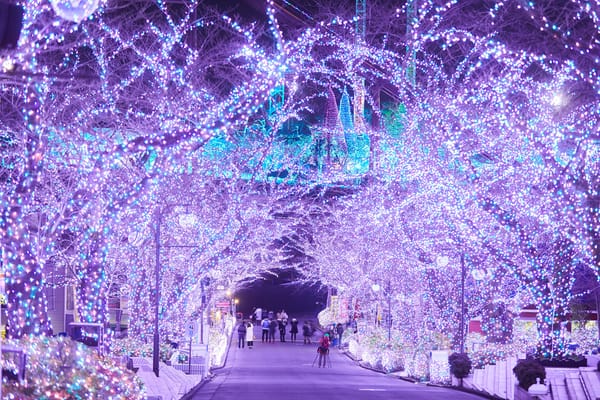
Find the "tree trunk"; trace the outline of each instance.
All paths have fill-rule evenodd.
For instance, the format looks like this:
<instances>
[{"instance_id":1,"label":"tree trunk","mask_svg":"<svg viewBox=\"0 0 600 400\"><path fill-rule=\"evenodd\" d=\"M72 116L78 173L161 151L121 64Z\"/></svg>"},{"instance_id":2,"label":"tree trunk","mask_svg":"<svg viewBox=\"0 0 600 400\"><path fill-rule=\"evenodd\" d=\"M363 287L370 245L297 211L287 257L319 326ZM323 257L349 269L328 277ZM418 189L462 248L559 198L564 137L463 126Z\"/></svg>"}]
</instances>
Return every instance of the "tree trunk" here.
<instances>
[{"instance_id":1,"label":"tree trunk","mask_svg":"<svg viewBox=\"0 0 600 400\"><path fill-rule=\"evenodd\" d=\"M148 284L148 280L151 279L151 275L148 275L145 270L141 267L141 274L140 278L132 282L132 289L129 306L130 308L128 334L131 337L139 338L146 342L152 339L152 330L153 318L148 311L151 307L152 301L153 285Z\"/></svg>"},{"instance_id":2,"label":"tree trunk","mask_svg":"<svg viewBox=\"0 0 600 400\"><path fill-rule=\"evenodd\" d=\"M6 273L6 284L8 299L7 312L8 316L7 327L7 337L12 338L20 338L26 335L35 334L33 335L47 334L51 333L51 326L48 319L46 298L43 289L43 279L42 268L31 253L28 243L25 241L14 243L14 247L17 251L10 253L5 269Z\"/></svg>"},{"instance_id":3,"label":"tree trunk","mask_svg":"<svg viewBox=\"0 0 600 400\"><path fill-rule=\"evenodd\" d=\"M3 248L6 278L6 289L8 298L7 315L7 337L16 338L31 334L47 334L51 332L51 327L47 313L47 304L43 288L44 281L42 267L35 252L36 248L30 239L30 233L24 219L24 209L31 201L33 191L41 173L44 156L45 146L43 135L34 131L27 132L26 151L26 165L13 194L6 198L1 198L9 203L0 216L0 240ZM32 113L31 120L35 120L36 113ZM30 109L35 110L35 106Z\"/></svg>"},{"instance_id":4,"label":"tree trunk","mask_svg":"<svg viewBox=\"0 0 600 400\"><path fill-rule=\"evenodd\" d=\"M81 322L100 323L106 325L108 322L108 297L105 272L104 271L104 250L102 249L101 242L102 235L98 234L94 234L90 241L89 251L86 257L77 273L78 281L76 291L78 312Z\"/></svg>"},{"instance_id":5,"label":"tree trunk","mask_svg":"<svg viewBox=\"0 0 600 400\"><path fill-rule=\"evenodd\" d=\"M538 307L538 311L536 319L537 324L538 340L537 351L539 355L545 358L552 358L557 357L563 354L565 347L564 339L561 338L560 321L565 319L564 313L559 310L554 308L552 302L548 300L552 297L548 296L537 300Z\"/></svg>"}]
</instances>

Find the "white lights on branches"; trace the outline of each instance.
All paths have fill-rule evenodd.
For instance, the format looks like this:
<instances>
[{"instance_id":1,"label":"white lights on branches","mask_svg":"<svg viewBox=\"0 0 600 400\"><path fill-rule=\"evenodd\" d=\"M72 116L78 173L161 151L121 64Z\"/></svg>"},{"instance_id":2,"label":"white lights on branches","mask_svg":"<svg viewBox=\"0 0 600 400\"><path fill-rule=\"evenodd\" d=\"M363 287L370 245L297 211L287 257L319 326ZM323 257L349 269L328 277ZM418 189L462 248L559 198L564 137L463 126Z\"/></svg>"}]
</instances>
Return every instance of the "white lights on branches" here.
<instances>
[{"instance_id":1,"label":"white lights on branches","mask_svg":"<svg viewBox=\"0 0 600 400\"><path fill-rule=\"evenodd\" d=\"M437 256L436 260L436 264L438 267L442 267L442 268L447 266L449 262L449 260L448 256Z\"/></svg>"},{"instance_id":2,"label":"white lights on branches","mask_svg":"<svg viewBox=\"0 0 600 400\"><path fill-rule=\"evenodd\" d=\"M51 4L54 11L62 18L66 20L78 23L90 17L97 9L99 5L99 0L51 0Z\"/></svg>"},{"instance_id":3,"label":"white lights on branches","mask_svg":"<svg viewBox=\"0 0 600 400\"><path fill-rule=\"evenodd\" d=\"M180 214L178 218L179 225L184 228L193 228L197 222L197 218L195 214Z\"/></svg>"},{"instance_id":4,"label":"white lights on branches","mask_svg":"<svg viewBox=\"0 0 600 400\"><path fill-rule=\"evenodd\" d=\"M554 94L551 100L551 104L555 107L562 107L568 104L568 97L559 91L558 93Z\"/></svg>"}]
</instances>

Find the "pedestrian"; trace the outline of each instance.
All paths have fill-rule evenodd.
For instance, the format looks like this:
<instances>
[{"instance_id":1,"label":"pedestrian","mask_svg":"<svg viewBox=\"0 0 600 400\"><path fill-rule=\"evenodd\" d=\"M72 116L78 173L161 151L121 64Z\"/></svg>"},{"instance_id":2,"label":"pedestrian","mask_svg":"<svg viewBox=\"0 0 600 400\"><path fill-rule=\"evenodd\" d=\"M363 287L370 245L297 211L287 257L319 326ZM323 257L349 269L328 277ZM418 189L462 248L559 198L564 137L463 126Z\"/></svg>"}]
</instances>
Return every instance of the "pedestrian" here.
<instances>
[{"instance_id":1,"label":"pedestrian","mask_svg":"<svg viewBox=\"0 0 600 400\"><path fill-rule=\"evenodd\" d=\"M336 331L338 338L338 348L342 349L342 338L344 330L343 325L340 323L338 323L336 327Z\"/></svg>"},{"instance_id":2,"label":"pedestrian","mask_svg":"<svg viewBox=\"0 0 600 400\"><path fill-rule=\"evenodd\" d=\"M268 318L264 318L266 319L263 319L261 324L262 330L262 342L268 342L269 336L269 330L270 322Z\"/></svg>"},{"instance_id":3,"label":"pedestrian","mask_svg":"<svg viewBox=\"0 0 600 400\"><path fill-rule=\"evenodd\" d=\"M311 336L311 330L307 320L305 321L302 328L303 330L304 344L310 344L311 342L310 338Z\"/></svg>"},{"instance_id":4,"label":"pedestrian","mask_svg":"<svg viewBox=\"0 0 600 400\"><path fill-rule=\"evenodd\" d=\"M280 336L280 342L285 342L286 328L286 322L282 321L284 320L279 320L278 323L279 330Z\"/></svg>"},{"instance_id":5,"label":"pedestrian","mask_svg":"<svg viewBox=\"0 0 600 400\"><path fill-rule=\"evenodd\" d=\"M292 318L290 332L291 342L295 343L297 334L298 332L298 322L296 318Z\"/></svg>"},{"instance_id":6,"label":"pedestrian","mask_svg":"<svg viewBox=\"0 0 600 400\"><path fill-rule=\"evenodd\" d=\"M354 334L358 333L358 328L356 319L353 319L350 324L350 325L352 329Z\"/></svg>"},{"instance_id":7,"label":"pedestrian","mask_svg":"<svg viewBox=\"0 0 600 400\"><path fill-rule=\"evenodd\" d=\"M317 350L319 356L318 361L318 366L321 367L321 365L326 366L326 361L329 351L329 347L330 343L329 338L329 333L325 333L320 340L319 343Z\"/></svg>"},{"instance_id":8,"label":"pedestrian","mask_svg":"<svg viewBox=\"0 0 600 400\"><path fill-rule=\"evenodd\" d=\"M246 327L246 339L249 350L253 348L254 334L254 328L253 324L249 321Z\"/></svg>"},{"instance_id":9,"label":"pedestrian","mask_svg":"<svg viewBox=\"0 0 600 400\"><path fill-rule=\"evenodd\" d=\"M246 339L246 335L247 331L246 325L243 320L239 325L238 328L238 348L244 348L244 344Z\"/></svg>"},{"instance_id":10,"label":"pedestrian","mask_svg":"<svg viewBox=\"0 0 600 400\"><path fill-rule=\"evenodd\" d=\"M269 328L269 342L275 342L275 332L277 328L278 324L276 320L275 319L271 319L270 321Z\"/></svg>"}]
</instances>

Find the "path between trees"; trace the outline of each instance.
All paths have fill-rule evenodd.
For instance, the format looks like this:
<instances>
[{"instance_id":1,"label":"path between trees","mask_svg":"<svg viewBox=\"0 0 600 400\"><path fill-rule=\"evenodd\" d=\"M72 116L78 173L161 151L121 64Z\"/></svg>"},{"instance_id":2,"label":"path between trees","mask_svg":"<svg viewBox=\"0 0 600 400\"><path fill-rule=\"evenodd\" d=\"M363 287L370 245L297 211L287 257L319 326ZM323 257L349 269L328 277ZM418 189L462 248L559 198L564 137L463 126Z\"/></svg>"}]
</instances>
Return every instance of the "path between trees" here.
<instances>
[{"instance_id":1,"label":"path between trees","mask_svg":"<svg viewBox=\"0 0 600 400\"><path fill-rule=\"evenodd\" d=\"M260 326L254 326L256 340L252 349L237 347L237 334L234 329L226 365L222 369L214 371L212 379L204 383L184 397L185 400L197 399L226 400L271 400L270 396L286 400L324 398L331 400L353 399L360 400L380 400L399 399L416 400L481 399L482 397L449 389L412 383L401 380L394 376L381 374L360 367L340 350L331 347L330 356L330 366L320 369L316 363L318 332L311 344L303 344L301 330L295 343L290 342L289 331L286 335L286 342L280 342L278 332L274 343L262 343Z\"/></svg>"}]
</instances>

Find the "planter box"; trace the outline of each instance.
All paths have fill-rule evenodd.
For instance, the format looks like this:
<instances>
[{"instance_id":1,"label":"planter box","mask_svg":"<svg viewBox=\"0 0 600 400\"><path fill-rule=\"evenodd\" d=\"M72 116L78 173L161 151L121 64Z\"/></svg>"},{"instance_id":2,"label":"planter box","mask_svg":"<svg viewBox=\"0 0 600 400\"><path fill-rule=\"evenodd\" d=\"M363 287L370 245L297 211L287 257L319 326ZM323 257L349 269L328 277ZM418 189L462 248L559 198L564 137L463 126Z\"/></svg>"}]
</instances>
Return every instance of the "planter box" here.
<instances>
[{"instance_id":1,"label":"planter box","mask_svg":"<svg viewBox=\"0 0 600 400\"><path fill-rule=\"evenodd\" d=\"M544 359L538 360L544 367L567 368L572 368L587 367L587 360L585 357L580 360L564 359Z\"/></svg>"}]
</instances>

